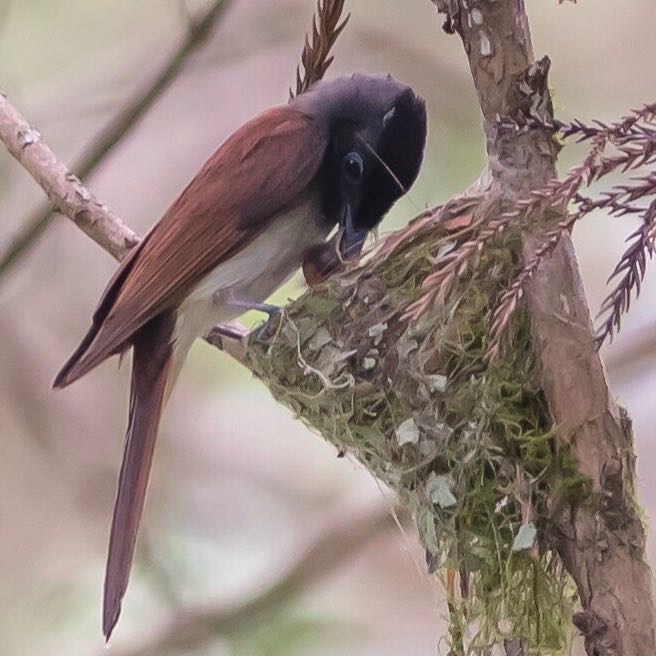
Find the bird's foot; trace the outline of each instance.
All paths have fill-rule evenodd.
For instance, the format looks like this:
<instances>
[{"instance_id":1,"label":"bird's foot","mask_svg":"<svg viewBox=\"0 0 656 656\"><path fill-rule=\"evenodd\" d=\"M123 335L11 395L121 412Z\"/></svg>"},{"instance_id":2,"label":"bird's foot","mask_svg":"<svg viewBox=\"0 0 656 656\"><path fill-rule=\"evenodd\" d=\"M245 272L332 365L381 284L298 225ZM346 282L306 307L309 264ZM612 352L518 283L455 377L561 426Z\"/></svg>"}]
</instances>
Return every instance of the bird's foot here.
<instances>
[{"instance_id":1,"label":"bird's foot","mask_svg":"<svg viewBox=\"0 0 656 656\"><path fill-rule=\"evenodd\" d=\"M271 318L279 314L282 309L278 306L266 303L259 303L244 301L232 301L231 304L245 311L255 311L267 314Z\"/></svg>"},{"instance_id":2,"label":"bird's foot","mask_svg":"<svg viewBox=\"0 0 656 656\"><path fill-rule=\"evenodd\" d=\"M253 338L257 340L262 339L270 332L270 325L273 318L280 316L282 308L271 304L261 303L254 303L238 301L233 301L233 305L245 311L255 311L264 313L268 315L269 320L259 327L253 330L249 331L242 325L236 321L229 324L218 324L212 328L206 337L208 341L222 350L226 350L224 342L225 338L244 344Z\"/></svg>"},{"instance_id":3,"label":"bird's foot","mask_svg":"<svg viewBox=\"0 0 656 656\"><path fill-rule=\"evenodd\" d=\"M233 305L242 309L245 311L257 311L268 315L269 320L259 327L247 334L247 339L255 338L257 340L263 339L269 332L271 320L281 315L282 308L278 306L266 303L259 303L244 301L232 301Z\"/></svg>"},{"instance_id":4,"label":"bird's foot","mask_svg":"<svg viewBox=\"0 0 656 656\"><path fill-rule=\"evenodd\" d=\"M266 313L269 319L260 326L252 331L252 336L257 340L261 340L265 338L277 329L272 328L272 325L280 325L279 320L276 324L275 320L280 318L282 314L283 308L266 304L260 308L260 311Z\"/></svg>"}]
</instances>

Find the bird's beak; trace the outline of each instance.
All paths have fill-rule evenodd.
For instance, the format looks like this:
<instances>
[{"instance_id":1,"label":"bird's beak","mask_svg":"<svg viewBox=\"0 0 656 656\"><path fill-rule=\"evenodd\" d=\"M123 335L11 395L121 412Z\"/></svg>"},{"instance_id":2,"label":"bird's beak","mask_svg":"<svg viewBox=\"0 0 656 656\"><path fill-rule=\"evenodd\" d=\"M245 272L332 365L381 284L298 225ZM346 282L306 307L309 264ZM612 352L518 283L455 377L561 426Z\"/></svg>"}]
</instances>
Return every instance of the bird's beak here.
<instances>
[{"instance_id":1,"label":"bird's beak","mask_svg":"<svg viewBox=\"0 0 656 656\"><path fill-rule=\"evenodd\" d=\"M350 201L346 202L342 222L342 226L343 230L339 245L339 249L341 256L344 260L351 260L356 258L360 255L368 232L355 229L353 223L353 213Z\"/></svg>"}]
</instances>

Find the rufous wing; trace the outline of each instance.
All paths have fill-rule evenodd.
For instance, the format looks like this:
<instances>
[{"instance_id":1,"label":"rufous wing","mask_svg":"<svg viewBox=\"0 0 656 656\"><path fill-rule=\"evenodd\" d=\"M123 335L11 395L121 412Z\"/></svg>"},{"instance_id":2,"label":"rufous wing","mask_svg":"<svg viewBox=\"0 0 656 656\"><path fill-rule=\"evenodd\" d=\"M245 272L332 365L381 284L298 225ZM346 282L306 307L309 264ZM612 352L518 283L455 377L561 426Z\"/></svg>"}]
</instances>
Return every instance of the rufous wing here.
<instances>
[{"instance_id":1,"label":"rufous wing","mask_svg":"<svg viewBox=\"0 0 656 656\"><path fill-rule=\"evenodd\" d=\"M128 348L135 333L150 320L165 311L175 308L201 279L216 266L241 250L266 229L279 213L306 188L318 172L328 141L327 127L306 114L287 107L278 107L264 113L242 126L216 151L156 225L128 256L108 285L93 317L93 324L78 348L58 374L54 383L55 387L66 386L112 355Z\"/></svg>"}]
</instances>

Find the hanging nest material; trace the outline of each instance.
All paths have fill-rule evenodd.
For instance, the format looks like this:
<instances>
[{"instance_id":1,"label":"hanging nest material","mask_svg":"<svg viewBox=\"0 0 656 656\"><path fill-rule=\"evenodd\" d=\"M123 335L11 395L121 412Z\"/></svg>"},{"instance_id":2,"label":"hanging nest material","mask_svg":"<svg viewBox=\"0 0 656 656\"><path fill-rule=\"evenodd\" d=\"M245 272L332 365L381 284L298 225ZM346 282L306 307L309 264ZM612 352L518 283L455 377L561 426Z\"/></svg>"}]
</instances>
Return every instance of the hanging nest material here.
<instances>
[{"instance_id":1,"label":"hanging nest material","mask_svg":"<svg viewBox=\"0 0 656 656\"><path fill-rule=\"evenodd\" d=\"M292 303L268 329L268 336L250 345L248 355L254 370L277 398L339 449L355 456L366 468L396 491L401 504L412 510L427 557L428 568L445 582L449 605L451 646L454 653L478 653L504 638L523 639L538 653L560 653L568 643L574 593L549 542L549 513L555 505L586 493L587 487L566 449L555 440L548 410L536 380L527 315L519 311L508 334L512 345L491 363L486 360L492 311L500 295L522 264L518 261L519 235L508 234L481 254L476 269L459 278L446 298L435 298L416 321L403 318L409 308L425 295L424 281L444 258L448 258L475 232L483 208L466 200L420 218L403 231L389 238L367 263L334 277Z\"/></svg>"}]
</instances>

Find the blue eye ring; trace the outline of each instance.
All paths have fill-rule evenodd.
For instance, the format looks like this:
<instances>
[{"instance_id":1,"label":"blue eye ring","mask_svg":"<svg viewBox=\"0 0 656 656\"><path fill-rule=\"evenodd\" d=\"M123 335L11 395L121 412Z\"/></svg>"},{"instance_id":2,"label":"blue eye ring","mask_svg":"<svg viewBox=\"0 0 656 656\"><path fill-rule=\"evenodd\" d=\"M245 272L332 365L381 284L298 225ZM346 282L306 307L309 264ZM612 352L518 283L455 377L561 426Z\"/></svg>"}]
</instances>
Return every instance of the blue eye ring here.
<instances>
[{"instance_id":1,"label":"blue eye ring","mask_svg":"<svg viewBox=\"0 0 656 656\"><path fill-rule=\"evenodd\" d=\"M357 151L352 151L345 155L342 160L342 173L345 179L351 184L358 184L362 181L364 170L364 162L362 157Z\"/></svg>"}]
</instances>

